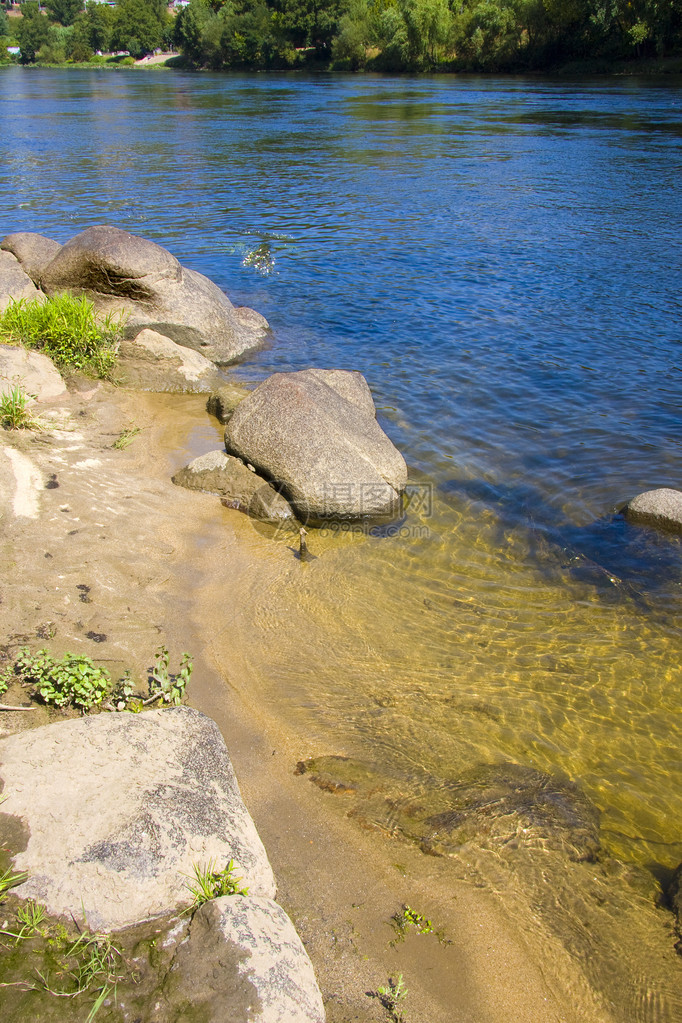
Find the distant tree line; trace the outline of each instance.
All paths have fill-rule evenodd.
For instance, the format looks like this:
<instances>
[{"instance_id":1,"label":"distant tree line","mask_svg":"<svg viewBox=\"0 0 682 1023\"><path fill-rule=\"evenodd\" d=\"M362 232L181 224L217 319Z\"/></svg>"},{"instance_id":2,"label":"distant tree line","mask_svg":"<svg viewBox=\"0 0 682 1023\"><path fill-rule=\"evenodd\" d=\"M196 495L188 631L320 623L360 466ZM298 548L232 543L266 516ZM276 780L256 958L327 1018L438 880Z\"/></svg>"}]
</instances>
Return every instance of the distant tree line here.
<instances>
[{"instance_id":1,"label":"distant tree line","mask_svg":"<svg viewBox=\"0 0 682 1023\"><path fill-rule=\"evenodd\" d=\"M682 0L192 0L175 20L175 43L189 61L196 66L214 68L247 67L289 67L322 62L334 68L348 70L517 70L549 67L559 63L597 57L612 60L634 57L665 56L682 50Z\"/></svg>"},{"instance_id":2,"label":"distant tree line","mask_svg":"<svg viewBox=\"0 0 682 1023\"><path fill-rule=\"evenodd\" d=\"M84 4L83 0L46 0L39 6L37 0L26 0L21 6L21 18L8 18L4 12L0 13L0 37L15 38L20 48L22 62L61 63L68 61L84 62L91 60L97 52L128 51L132 57L138 58L159 48L170 48L173 39L174 19L169 13L165 0L120 0L114 8L104 3L88 2Z\"/></svg>"},{"instance_id":3,"label":"distant tree line","mask_svg":"<svg viewBox=\"0 0 682 1023\"><path fill-rule=\"evenodd\" d=\"M165 0L120 0L114 8L91 0L45 0L43 12L35 0L27 0L21 5L22 19L5 17L0 6L0 37L16 36L23 62L88 61L98 52L127 51L136 58L158 49L178 48L188 65L210 69L324 67L342 70L412 71L425 70L529 70L594 59L607 63L632 58L666 57L682 53L682 0L193 0L175 17L169 13Z\"/></svg>"}]
</instances>

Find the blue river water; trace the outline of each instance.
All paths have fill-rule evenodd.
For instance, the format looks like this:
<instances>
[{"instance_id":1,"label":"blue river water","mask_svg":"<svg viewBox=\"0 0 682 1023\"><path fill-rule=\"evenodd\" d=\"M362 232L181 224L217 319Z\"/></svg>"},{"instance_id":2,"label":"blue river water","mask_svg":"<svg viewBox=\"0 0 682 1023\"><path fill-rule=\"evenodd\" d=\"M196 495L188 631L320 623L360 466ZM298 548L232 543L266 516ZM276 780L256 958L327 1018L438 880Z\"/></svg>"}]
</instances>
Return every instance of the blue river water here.
<instances>
[{"instance_id":1,"label":"blue river water","mask_svg":"<svg viewBox=\"0 0 682 1023\"><path fill-rule=\"evenodd\" d=\"M254 627L256 639L279 650L277 675L269 680L290 712L358 758L417 788L446 791L469 763L510 763L575 780L601 811L603 846L624 871L616 904L639 921L627 950L595 919L590 941L568 923L561 936L624 1020L682 1019L678 973L655 950L672 947L668 924L641 910L641 885L626 872L643 870L660 881L682 860L681 656L682 550L681 539L627 527L613 512L642 490L682 486L682 83L677 79L572 81L518 78L260 75L62 71L9 68L0 71L3 99L0 135L0 234L31 229L64 241L88 225L108 222L159 241L184 263L214 279L236 303L258 308L273 326L273 344L249 357L235 372L252 383L272 372L315 365L361 370L372 387L382 424L407 459L413 478L433 487L433 500L413 531L382 543L348 544L319 562L315 585L292 580ZM304 651L277 633L277 616L305 608L311 639ZM565 919L585 913L580 878L572 874ZM339 599L339 578L354 580Z\"/></svg>"}]
</instances>

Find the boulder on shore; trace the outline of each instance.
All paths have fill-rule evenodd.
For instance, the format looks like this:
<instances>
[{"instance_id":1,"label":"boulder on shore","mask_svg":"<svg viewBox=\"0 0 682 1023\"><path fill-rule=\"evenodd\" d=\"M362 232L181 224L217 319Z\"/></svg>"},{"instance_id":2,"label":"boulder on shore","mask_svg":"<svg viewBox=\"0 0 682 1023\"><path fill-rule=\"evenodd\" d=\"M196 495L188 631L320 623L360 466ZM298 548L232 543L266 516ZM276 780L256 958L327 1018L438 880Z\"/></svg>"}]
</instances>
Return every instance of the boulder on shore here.
<instances>
[{"instance_id":1,"label":"boulder on shore","mask_svg":"<svg viewBox=\"0 0 682 1023\"><path fill-rule=\"evenodd\" d=\"M204 904L193 917L188 939L179 947L168 982L171 993L175 987L191 993L193 1011L209 1023L310 1023L324 1023L325 1015L321 996L310 960L291 921L282 908L270 899L239 896L227 896Z\"/></svg>"},{"instance_id":2,"label":"boulder on shore","mask_svg":"<svg viewBox=\"0 0 682 1023\"><path fill-rule=\"evenodd\" d=\"M219 379L219 372L215 364L193 349L177 344L169 338L149 328L144 328L135 338L122 341L119 347L116 374L117 379L122 385L142 390L164 392L203 393L212 391Z\"/></svg>"},{"instance_id":3,"label":"boulder on shore","mask_svg":"<svg viewBox=\"0 0 682 1023\"><path fill-rule=\"evenodd\" d=\"M672 532L682 533L682 491L675 490L668 488L660 488L642 493L630 501L623 509L623 513L629 521L658 528Z\"/></svg>"},{"instance_id":4,"label":"boulder on shore","mask_svg":"<svg viewBox=\"0 0 682 1023\"><path fill-rule=\"evenodd\" d=\"M251 463L265 477L275 482L292 504L299 519L315 523L338 519L370 519L394 517L400 512L401 494L407 482L407 471L404 459L377 423L374 404L366 381L359 372L313 369L299 372L273 374L238 405L225 428L226 450Z\"/></svg>"},{"instance_id":5,"label":"boulder on shore","mask_svg":"<svg viewBox=\"0 0 682 1023\"><path fill-rule=\"evenodd\" d=\"M284 497L260 476L248 469L244 463L220 450L215 450L195 459L171 477L174 484L188 488L216 494L225 499L223 503L263 521L278 523L295 520L293 510Z\"/></svg>"},{"instance_id":6,"label":"boulder on shore","mask_svg":"<svg viewBox=\"0 0 682 1023\"><path fill-rule=\"evenodd\" d=\"M16 817L28 836L24 849L13 849L13 870L27 872L29 878L14 890L19 897L38 900L53 914L70 914L87 922L88 928L113 930L171 911L192 901L186 885L195 864L221 869L234 858L236 871L253 896L274 897L275 882L266 853L242 799L225 744L214 721L186 706L140 713L108 713L60 722L0 740L0 777L5 798L0 815L0 845L3 828Z\"/></svg>"},{"instance_id":7,"label":"boulder on shore","mask_svg":"<svg viewBox=\"0 0 682 1023\"><path fill-rule=\"evenodd\" d=\"M30 277L26 274L18 260L11 252L2 250L0 254L0 314L4 311L12 301L31 300L45 301L45 297L36 287Z\"/></svg>"},{"instance_id":8,"label":"boulder on shore","mask_svg":"<svg viewBox=\"0 0 682 1023\"><path fill-rule=\"evenodd\" d=\"M199 351L214 362L228 363L260 343L269 328L265 319L254 311L235 307L217 285L201 274L183 267L169 251L155 243L114 227L99 226L86 229L62 246L41 274L41 287L50 296L66 291L87 296L100 314L121 313L126 317L124 331L127 336L135 336L143 326L150 327L179 344Z\"/></svg>"},{"instance_id":9,"label":"boulder on shore","mask_svg":"<svg viewBox=\"0 0 682 1023\"><path fill-rule=\"evenodd\" d=\"M66 391L66 384L49 357L37 352L29 351L19 346L0 345L0 393L5 393L16 385L20 386L27 395L39 401L44 401L57 397Z\"/></svg>"},{"instance_id":10,"label":"boulder on shore","mask_svg":"<svg viewBox=\"0 0 682 1023\"><path fill-rule=\"evenodd\" d=\"M39 285L40 279L45 268L61 248L61 244L41 234L30 232L18 232L6 236L0 243L0 249L12 253L20 263L22 268L35 284Z\"/></svg>"}]
</instances>

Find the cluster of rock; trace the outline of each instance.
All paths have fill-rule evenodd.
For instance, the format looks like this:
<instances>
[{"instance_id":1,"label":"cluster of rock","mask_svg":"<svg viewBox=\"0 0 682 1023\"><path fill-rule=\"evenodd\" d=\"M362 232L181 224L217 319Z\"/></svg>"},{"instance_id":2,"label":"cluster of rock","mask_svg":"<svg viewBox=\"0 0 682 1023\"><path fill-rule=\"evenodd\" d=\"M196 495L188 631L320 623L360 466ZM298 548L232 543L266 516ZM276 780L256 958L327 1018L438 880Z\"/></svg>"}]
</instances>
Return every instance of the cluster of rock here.
<instances>
[{"instance_id":1,"label":"cluster of rock","mask_svg":"<svg viewBox=\"0 0 682 1023\"><path fill-rule=\"evenodd\" d=\"M208 278L183 266L166 248L109 225L87 228L63 245L39 234L23 232L8 235L0 243L0 312L11 300L28 299L40 300L66 292L88 297L99 314L120 317L125 338L141 347L142 362L157 354L162 343L158 338L139 337L144 329L204 356L206 362L192 361L192 375L199 377L215 369L212 363L227 364L261 343L268 330L267 321L252 309L234 306L223 292ZM135 344L127 349L129 359L136 354Z\"/></svg>"},{"instance_id":2,"label":"cluster of rock","mask_svg":"<svg viewBox=\"0 0 682 1023\"><path fill-rule=\"evenodd\" d=\"M291 373L275 373L228 411L219 395L214 405L226 422L224 450L200 457L172 478L178 484L221 494L225 501L261 519L279 522L295 516L301 522L317 524L332 520L370 520L397 517L408 475L405 461L376 421L376 411L369 387L361 373L336 370L313 369Z\"/></svg>"},{"instance_id":3,"label":"cluster of rock","mask_svg":"<svg viewBox=\"0 0 682 1023\"><path fill-rule=\"evenodd\" d=\"M207 904L176 928L177 947L172 966L176 1000L192 1002L202 1019L299 1023L323 1023L324 1010L311 963L289 918L275 901L275 882L267 856L242 799L226 747L215 723L194 709L180 707L137 714L104 714L55 723L0 740L0 778L5 799L0 816L0 842L13 853L13 870L27 873L27 880L12 891L21 898L37 900L52 914L80 921L92 930L111 932L188 908L192 900L186 883L196 865L222 870L231 859L249 894L223 897ZM198 967L202 967L202 991L195 990Z\"/></svg>"}]
</instances>

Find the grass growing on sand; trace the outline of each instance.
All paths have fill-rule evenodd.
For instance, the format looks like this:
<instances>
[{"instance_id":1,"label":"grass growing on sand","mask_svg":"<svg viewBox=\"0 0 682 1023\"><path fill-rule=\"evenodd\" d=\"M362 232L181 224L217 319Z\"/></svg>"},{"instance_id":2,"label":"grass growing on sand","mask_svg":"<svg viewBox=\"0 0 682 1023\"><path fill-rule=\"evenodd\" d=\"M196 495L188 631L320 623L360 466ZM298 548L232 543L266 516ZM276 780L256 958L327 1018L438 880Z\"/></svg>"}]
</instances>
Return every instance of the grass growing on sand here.
<instances>
[{"instance_id":1,"label":"grass growing on sand","mask_svg":"<svg viewBox=\"0 0 682 1023\"><path fill-rule=\"evenodd\" d=\"M60 370L77 370L99 378L106 378L114 368L120 337L120 319L110 314L105 317L96 317L93 304L86 298L63 294L42 302L35 300L12 301L0 315L0 342L22 345L27 348L38 350L50 357Z\"/></svg>"}]
</instances>

